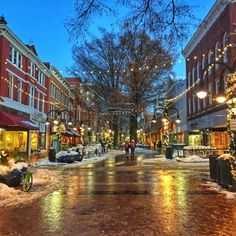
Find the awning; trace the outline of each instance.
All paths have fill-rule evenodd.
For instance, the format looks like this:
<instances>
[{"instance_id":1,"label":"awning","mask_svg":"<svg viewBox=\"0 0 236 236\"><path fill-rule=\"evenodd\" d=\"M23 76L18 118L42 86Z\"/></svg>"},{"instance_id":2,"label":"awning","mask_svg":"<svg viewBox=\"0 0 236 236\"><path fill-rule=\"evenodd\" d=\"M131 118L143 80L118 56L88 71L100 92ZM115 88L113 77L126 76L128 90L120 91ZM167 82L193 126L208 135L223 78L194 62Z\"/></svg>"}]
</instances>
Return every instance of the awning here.
<instances>
[{"instance_id":1,"label":"awning","mask_svg":"<svg viewBox=\"0 0 236 236\"><path fill-rule=\"evenodd\" d=\"M65 131L60 134L67 136L73 136L73 132L72 134L71 132L67 130Z\"/></svg>"},{"instance_id":2,"label":"awning","mask_svg":"<svg viewBox=\"0 0 236 236\"><path fill-rule=\"evenodd\" d=\"M30 130L36 130L40 128L31 120L21 116L14 115L10 113L2 111L0 111L0 127L13 127Z\"/></svg>"},{"instance_id":3,"label":"awning","mask_svg":"<svg viewBox=\"0 0 236 236\"><path fill-rule=\"evenodd\" d=\"M73 135L77 137L81 137L80 134L73 130L69 130L69 133L70 131Z\"/></svg>"}]
</instances>

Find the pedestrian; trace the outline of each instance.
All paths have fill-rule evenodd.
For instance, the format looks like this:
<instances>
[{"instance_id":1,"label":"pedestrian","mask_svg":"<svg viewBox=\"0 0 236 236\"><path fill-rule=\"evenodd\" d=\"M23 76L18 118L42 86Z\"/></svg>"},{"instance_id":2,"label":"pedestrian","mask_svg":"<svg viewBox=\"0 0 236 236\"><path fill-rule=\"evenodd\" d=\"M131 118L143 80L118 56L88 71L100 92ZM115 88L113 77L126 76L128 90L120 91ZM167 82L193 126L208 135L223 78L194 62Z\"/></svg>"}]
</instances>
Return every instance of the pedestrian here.
<instances>
[{"instance_id":1,"label":"pedestrian","mask_svg":"<svg viewBox=\"0 0 236 236\"><path fill-rule=\"evenodd\" d=\"M156 147L156 141L154 139L153 146L155 150Z\"/></svg>"},{"instance_id":2,"label":"pedestrian","mask_svg":"<svg viewBox=\"0 0 236 236\"><path fill-rule=\"evenodd\" d=\"M134 158L134 154L136 146L136 144L134 140L132 140L130 144L131 154L131 158Z\"/></svg>"},{"instance_id":3,"label":"pedestrian","mask_svg":"<svg viewBox=\"0 0 236 236\"><path fill-rule=\"evenodd\" d=\"M124 145L125 152L126 154L127 159L128 158L129 150L130 145L128 141L126 141Z\"/></svg>"},{"instance_id":4,"label":"pedestrian","mask_svg":"<svg viewBox=\"0 0 236 236\"><path fill-rule=\"evenodd\" d=\"M106 152L105 148L105 144L101 138L100 142L102 149L102 154L105 154Z\"/></svg>"},{"instance_id":5,"label":"pedestrian","mask_svg":"<svg viewBox=\"0 0 236 236\"><path fill-rule=\"evenodd\" d=\"M161 154L162 144L161 140L158 140L157 146L159 154Z\"/></svg>"}]
</instances>

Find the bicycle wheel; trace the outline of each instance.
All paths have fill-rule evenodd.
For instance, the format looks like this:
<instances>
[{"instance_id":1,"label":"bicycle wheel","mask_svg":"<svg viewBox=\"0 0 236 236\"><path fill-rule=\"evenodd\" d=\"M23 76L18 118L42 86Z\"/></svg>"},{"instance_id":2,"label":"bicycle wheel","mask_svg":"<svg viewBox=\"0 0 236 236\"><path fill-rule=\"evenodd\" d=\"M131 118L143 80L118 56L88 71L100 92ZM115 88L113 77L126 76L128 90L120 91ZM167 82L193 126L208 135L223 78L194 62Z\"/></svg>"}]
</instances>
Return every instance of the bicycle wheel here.
<instances>
[{"instance_id":1,"label":"bicycle wheel","mask_svg":"<svg viewBox=\"0 0 236 236\"><path fill-rule=\"evenodd\" d=\"M24 174L23 173L22 180L22 185L23 191L27 192L31 189L33 181L33 177L31 173L27 172Z\"/></svg>"}]
</instances>

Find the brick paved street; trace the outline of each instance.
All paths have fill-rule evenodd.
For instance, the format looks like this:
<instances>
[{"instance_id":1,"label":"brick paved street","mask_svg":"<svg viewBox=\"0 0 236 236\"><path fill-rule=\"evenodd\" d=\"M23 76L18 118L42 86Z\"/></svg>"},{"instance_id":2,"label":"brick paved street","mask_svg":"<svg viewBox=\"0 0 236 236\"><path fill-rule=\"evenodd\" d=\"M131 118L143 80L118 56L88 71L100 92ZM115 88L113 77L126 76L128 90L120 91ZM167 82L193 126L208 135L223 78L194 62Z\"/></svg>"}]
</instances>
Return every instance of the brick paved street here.
<instances>
[{"instance_id":1,"label":"brick paved street","mask_svg":"<svg viewBox=\"0 0 236 236\"><path fill-rule=\"evenodd\" d=\"M41 235L124 235L143 235L147 236L160 235L236 235L236 200L227 200L224 195L208 190L203 184L209 179L208 165L195 163L187 164L159 162L151 156L136 155L135 160L127 159L123 156L109 159L102 163L92 164L76 169L68 169L62 172L58 170L58 174L64 176L63 187L32 204L19 208L0 208L0 235L28 235L32 236Z\"/></svg>"}]
</instances>

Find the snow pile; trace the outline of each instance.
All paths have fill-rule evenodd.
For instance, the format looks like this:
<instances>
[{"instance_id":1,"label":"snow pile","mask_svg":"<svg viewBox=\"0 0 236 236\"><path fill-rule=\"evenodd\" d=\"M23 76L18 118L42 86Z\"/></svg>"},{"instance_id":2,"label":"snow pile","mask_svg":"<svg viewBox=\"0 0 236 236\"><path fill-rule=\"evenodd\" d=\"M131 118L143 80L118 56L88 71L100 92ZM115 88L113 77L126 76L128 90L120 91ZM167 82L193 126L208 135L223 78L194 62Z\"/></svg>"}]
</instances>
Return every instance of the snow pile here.
<instances>
[{"instance_id":1,"label":"snow pile","mask_svg":"<svg viewBox=\"0 0 236 236\"><path fill-rule=\"evenodd\" d=\"M226 160L230 160L235 158L230 154L223 154L218 157L218 158Z\"/></svg>"},{"instance_id":2,"label":"snow pile","mask_svg":"<svg viewBox=\"0 0 236 236\"><path fill-rule=\"evenodd\" d=\"M227 191L220 186L216 183L208 181L207 182L207 183L202 185L207 186L207 190L212 191L217 191L215 192L225 194L225 198L231 200L232 200L236 199L236 192L231 192Z\"/></svg>"},{"instance_id":3,"label":"snow pile","mask_svg":"<svg viewBox=\"0 0 236 236\"><path fill-rule=\"evenodd\" d=\"M205 162L209 162L209 161L208 159L204 159L196 155L191 155L193 156L188 156L184 158L182 158L176 157L175 160L179 162L194 163Z\"/></svg>"},{"instance_id":4,"label":"snow pile","mask_svg":"<svg viewBox=\"0 0 236 236\"><path fill-rule=\"evenodd\" d=\"M174 159L168 159L164 156L166 155L158 155L159 158L156 160L163 162L175 162L173 163L178 162Z\"/></svg>"},{"instance_id":5,"label":"snow pile","mask_svg":"<svg viewBox=\"0 0 236 236\"><path fill-rule=\"evenodd\" d=\"M149 153L147 154L152 153L156 153L158 152L154 150L141 148L137 147L136 149L135 147L135 153Z\"/></svg>"},{"instance_id":6,"label":"snow pile","mask_svg":"<svg viewBox=\"0 0 236 236\"><path fill-rule=\"evenodd\" d=\"M11 187L8 187L7 185L0 183L0 207L17 206L21 206L25 204L28 204L43 196L44 196L53 191L59 188L60 182L60 180L58 176L53 172L49 170L45 169L35 169L33 175L33 183L32 188L29 192L25 192L21 190L20 191L20 186L15 188Z\"/></svg>"}]
</instances>

